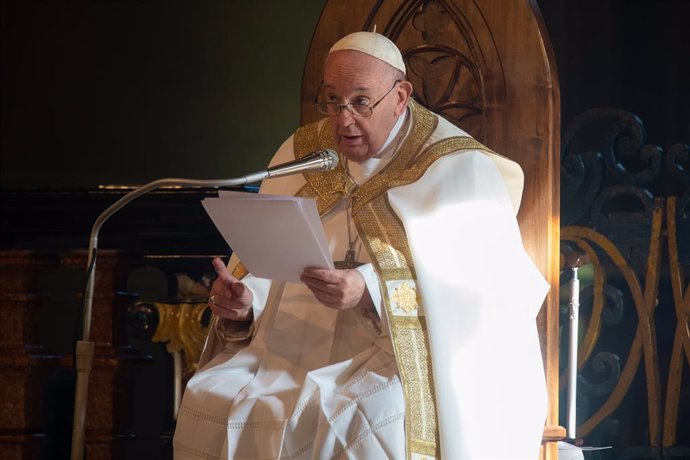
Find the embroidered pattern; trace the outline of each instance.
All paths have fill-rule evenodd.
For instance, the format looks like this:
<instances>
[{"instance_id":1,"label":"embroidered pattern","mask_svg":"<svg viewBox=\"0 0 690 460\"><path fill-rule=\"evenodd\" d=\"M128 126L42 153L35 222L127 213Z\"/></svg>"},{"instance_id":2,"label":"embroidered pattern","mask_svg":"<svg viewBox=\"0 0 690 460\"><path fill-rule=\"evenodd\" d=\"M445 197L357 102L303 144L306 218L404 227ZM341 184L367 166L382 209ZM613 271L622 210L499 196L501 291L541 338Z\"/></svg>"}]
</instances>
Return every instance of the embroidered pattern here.
<instances>
[{"instance_id":1,"label":"embroidered pattern","mask_svg":"<svg viewBox=\"0 0 690 460\"><path fill-rule=\"evenodd\" d=\"M416 292L416 289L408 284L407 282L404 282L395 289L391 297L398 308L409 314L418 308Z\"/></svg>"},{"instance_id":2,"label":"embroidered pattern","mask_svg":"<svg viewBox=\"0 0 690 460\"><path fill-rule=\"evenodd\" d=\"M249 274L249 273L245 266L240 262L237 264L232 271L232 275L236 278L241 280L243 278L247 275Z\"/></svg>"}]
</instances>

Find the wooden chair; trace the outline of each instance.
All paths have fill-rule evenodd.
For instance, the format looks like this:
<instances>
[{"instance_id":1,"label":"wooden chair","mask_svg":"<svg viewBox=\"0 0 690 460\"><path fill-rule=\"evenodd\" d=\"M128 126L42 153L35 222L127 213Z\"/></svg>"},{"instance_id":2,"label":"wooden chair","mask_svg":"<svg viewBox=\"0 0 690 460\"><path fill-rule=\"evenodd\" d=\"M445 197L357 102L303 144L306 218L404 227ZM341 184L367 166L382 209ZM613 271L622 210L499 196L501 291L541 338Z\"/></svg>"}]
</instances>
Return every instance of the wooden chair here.
<instances>
[{"instance_id":1,"label":"wooden chair","mask_svg":"<svg viewBox=\"0 0 690 460\"><path fill-rule=\"evenodd\" d=\"M345 0L328 0L325 6L314 34L305 67L302 88L302 123L312 122L321 117L311 106L323 73L323 62L331 44L348 33L361 30L376 30L392 39L402 51L417 100L464 129L490 148L517 161L525 171L526 185L518 219L526 249L552 286L538 318L538 323L550 402L550 407L544 430L542 458L549 459L557 458L557 440L564 437L565 432L558 424L558 285L559 263L559 154L560 104L558 80L554 57L543 22L534 0L360 0L356 2Z\"/></svg>"}]
</instances>

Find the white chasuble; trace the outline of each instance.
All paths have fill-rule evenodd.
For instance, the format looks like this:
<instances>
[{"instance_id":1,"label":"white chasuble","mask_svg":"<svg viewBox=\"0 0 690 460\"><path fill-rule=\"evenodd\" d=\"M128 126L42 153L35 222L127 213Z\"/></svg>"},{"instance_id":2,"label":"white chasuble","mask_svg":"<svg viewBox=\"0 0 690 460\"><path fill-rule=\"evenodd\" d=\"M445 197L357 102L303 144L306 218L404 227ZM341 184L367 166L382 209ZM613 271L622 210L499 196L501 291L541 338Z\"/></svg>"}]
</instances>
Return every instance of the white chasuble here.
<instances>
[{"instance_id":1,"label":"white chasuble","mask_svg":"<svg viewBox=\"0 0 690 460\"><path fill-rule=\"evenodd\" d=\"M358 260L371 263L360 267L381 319L353 310L339 313L319 304L304 286L245 277L243 281L253 291L255 320L249 331L214 320L198 371L186 388L174 440L175 458L294 459L348 458L353 459L533 459L537 457L546 413L546 393L535 319L547 286L524 251L515 218L522 187L522 174L517 164L489 152L451 124L411 102L408 124L390 162L352 192L353 216L363 249L358 252ZM342 199L348 179L341 163L334 171L281 178L263 183L262 192L316 197L334 260L342 259L348 242ZM301 129L280 148L271 164L281 163L321 148L334 148L329 126L324 120Z\"/></svg>"}]
</instances>

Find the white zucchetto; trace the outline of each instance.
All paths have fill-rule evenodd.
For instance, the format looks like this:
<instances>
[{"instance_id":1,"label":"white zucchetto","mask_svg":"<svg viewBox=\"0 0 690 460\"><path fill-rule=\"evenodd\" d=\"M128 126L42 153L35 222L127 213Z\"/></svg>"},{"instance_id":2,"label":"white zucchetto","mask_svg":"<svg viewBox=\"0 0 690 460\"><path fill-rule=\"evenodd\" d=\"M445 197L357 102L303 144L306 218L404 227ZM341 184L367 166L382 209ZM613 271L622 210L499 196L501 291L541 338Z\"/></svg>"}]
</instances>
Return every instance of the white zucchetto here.
<instances>
[{"instance_id":1,"label":"white zucchetto","mask_svg":"<svg viewBox=\"0 0 690 460\"><path fill-rule=\"evenodd\" d=\"M347 50L354 50L362 52L385 62L406 74L406 68L400 51L396 45L388 38L380 34L373 32L360 31L349 34L337 41L329 50L329 54L336 51Z\"/></svg>"}]
</instances>

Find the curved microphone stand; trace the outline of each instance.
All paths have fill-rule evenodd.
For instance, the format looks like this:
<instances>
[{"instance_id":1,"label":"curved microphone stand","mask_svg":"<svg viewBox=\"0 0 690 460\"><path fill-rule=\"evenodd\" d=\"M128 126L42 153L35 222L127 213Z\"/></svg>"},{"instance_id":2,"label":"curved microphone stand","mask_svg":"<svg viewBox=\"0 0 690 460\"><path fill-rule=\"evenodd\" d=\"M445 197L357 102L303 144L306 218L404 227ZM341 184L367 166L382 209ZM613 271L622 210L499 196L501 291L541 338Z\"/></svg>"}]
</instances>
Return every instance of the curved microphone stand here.
<instances>
[{"instance_id":1,"label":"curved microphone stand","mask_svg":"<svg viewBox=\"0 0 690 460\"><path fill-rule=\"evenodd\" d=\"M126 194L100 214L93 225L90 236L87 266L87 281L83 302L83 324L82 339L76 342L75 354L76 382L71 453L71 460L83 460L85 433L85 422L88 392L89 378L93 361L95 344L90 340L92 307L93 301L96 261L99 231L105 221L132 200L155 189L166 186L205 187L227 187L247 184L276 177L312 171L327 171L336 167L338 162L338 154L331 150L322 150L308 155L301 159L233 179L201 180L174 178L159 179L144 185Z\"/></svg>"}]
</instances>

